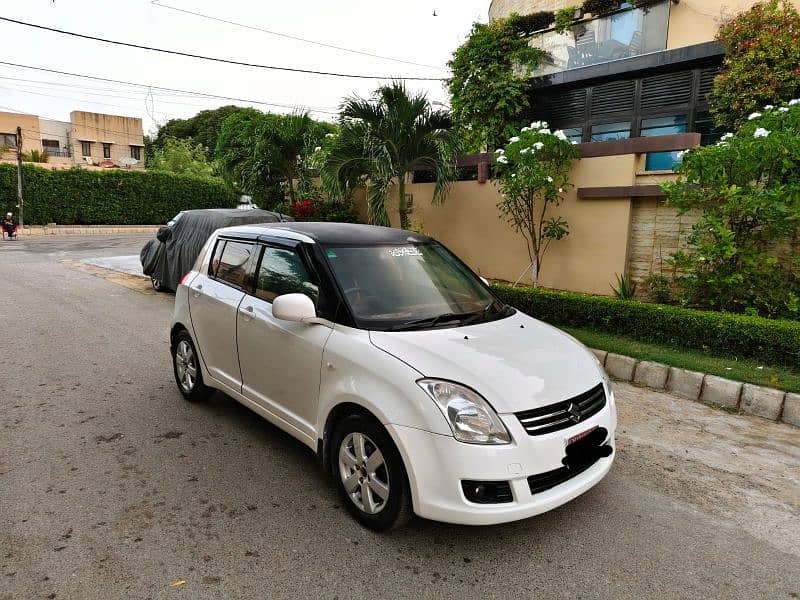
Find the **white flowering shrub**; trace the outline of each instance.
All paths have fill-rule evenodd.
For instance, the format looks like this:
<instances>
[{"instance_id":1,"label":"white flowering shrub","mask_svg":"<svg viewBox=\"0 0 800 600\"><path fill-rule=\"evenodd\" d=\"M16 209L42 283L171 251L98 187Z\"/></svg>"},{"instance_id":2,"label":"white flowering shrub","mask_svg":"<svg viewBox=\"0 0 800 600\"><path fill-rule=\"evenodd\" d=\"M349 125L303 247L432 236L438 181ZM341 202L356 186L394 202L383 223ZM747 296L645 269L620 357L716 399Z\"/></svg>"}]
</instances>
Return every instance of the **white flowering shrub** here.
<instances>
[{"instance_id":1,"label":"white flowering shrub","mask_svg":"<svg viewBox=\"0 0 800 600\"><path fill-rule=\"evenodd\" d=\"M558 206L562 200L564 191L570 185L568 175L573 162L580 154L578 147L570 142L563 131L551 132L546 122L534 122L529 126L523 127L517 135L512 136L506 146L495 151L494 179L502 195L502 199L498 205L503 216L526 240L532 267L532 284L537 286L543 258L552 240L561 240L569 234L568 224L562 218L552 215L551 207Z\"/></svg>"},{"instance_id":2,"label":"white flowering shrub","mask_svg":"<svg viewBox=\"0 0 800 600\"><path fill-rule=\"evenodd\" d=\"M670 261L685 275L679 278L685 302L694 306L774 317L800 317L800 117L800 100L793 100L780 106L768 105L750 115L736 132L726 134L716 145L697 148L684 153L678 181L664 185L668 203L679 208L680 212L699 211L702 215L689 236L690 251L677 253Z\"/></svg>"}]
</instances>

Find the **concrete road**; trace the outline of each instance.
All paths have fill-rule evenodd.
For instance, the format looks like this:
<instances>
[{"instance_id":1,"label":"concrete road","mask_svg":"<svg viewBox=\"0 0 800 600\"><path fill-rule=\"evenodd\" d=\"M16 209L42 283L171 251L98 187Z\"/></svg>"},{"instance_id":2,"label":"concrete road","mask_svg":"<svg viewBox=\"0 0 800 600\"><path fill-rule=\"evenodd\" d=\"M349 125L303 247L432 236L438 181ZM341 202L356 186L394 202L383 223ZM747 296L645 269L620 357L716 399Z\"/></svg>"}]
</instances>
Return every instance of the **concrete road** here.
<instances>
[{"instance_id":1,"label":"concrete road","mask_svg":"<svg viewBox=\"0 0 800 600\"><path fill-rule=\"evenodd\" d=\"M711 410L701 405L624 385L617 386L620 409L619 458L610 475L593 490L563 507L527 521L486 528L452 526L416 519L405 529L381 536L362 529L348 517L306 448L222 394L201 405L186 404L174 386L168 351L168 326L173 298L82 266L83 258L136 254L146 237L62 238L0 243L0 306L4 324L0 364L0 599L223 598L797 598L800 593L800 432L787 426Z\"/></svg>"}]
</instances>

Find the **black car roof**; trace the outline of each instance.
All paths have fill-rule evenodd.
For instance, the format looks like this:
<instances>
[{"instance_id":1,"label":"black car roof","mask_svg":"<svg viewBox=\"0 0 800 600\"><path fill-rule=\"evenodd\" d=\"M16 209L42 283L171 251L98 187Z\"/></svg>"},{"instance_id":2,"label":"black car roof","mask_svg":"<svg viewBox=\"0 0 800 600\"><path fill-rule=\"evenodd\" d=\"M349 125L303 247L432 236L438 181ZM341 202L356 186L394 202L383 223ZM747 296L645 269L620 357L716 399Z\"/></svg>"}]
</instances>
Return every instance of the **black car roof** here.
<instances>
[{"instance_id":1,"label":"black car roof","mask_svg":"<svg viewBox=\"0 0 800 600\"><path fill-rule=\"evenodd\" d=\"M281 222L260 224L257 227L281 229L304 235L323 245L399 245L411 243L424 243L433 241L427 236L411 231L393 228L361 224L320 222Z\"/></svg>"}]
</instances>

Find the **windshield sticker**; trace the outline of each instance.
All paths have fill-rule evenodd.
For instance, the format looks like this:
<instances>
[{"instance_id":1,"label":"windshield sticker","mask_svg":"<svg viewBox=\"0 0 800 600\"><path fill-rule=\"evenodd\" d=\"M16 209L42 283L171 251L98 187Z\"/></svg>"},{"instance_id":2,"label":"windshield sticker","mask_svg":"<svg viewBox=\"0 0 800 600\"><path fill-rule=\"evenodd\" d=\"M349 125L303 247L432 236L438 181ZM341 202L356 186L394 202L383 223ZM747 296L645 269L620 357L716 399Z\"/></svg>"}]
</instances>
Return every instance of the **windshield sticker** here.
<instances>
[{"instance_id":1,"label":"windshield sticker","mask_svg":"<svg viewBox=\"0 0 800 600\"><path fill-rule=\"evenodd\" d=\"M413 256L423 256L423 254L418 248L414 247L404 247L400 248L393 248L389 250L389 255L394 257Z\"/></svg>"},{"instance_id":2,"label":"windshield sticker","mask_svg":"<svg viewBox=\"0 0 800 600\"><path fill-rule=\"evenodd\" d=\"M330 258L338 258L338 255L332 250L328 250L327 253L327 257Z\"/></svg>"}]
</instances>

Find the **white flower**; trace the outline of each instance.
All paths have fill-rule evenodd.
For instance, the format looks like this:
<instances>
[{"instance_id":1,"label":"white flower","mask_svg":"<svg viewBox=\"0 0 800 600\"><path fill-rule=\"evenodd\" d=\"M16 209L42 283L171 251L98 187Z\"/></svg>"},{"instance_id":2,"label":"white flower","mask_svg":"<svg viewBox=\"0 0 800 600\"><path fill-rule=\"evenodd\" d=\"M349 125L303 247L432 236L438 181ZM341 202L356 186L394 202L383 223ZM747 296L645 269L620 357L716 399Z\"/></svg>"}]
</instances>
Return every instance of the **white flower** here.
<instances>
[{"instance_id":1,"label":"white flower","mask_svg":"<svg viewBox=\"0 0 800 600\"><path fill-rule=\"evenodd\" d=\"M800 99L793 99L788 102L789 106L793 106L799 104L800 104Z\"/></svg>"},{"instance_id":2,"label":"white flower","mask_svg":"<svg viewBox=\"0 0 800 600\"><path fill-rule=\"evenodd\" d=\"M514 143L519 142L520 138L518 136L514 136L509 139L510 144L511 143Z\"/></svg>"},{"instance_id":3,"label":"white flower","mask_svg":"<svg viewBox=\"0 0 800 600\"><path fill-rule=\"evenodd\" d=\"M500 148L495 151L495 154L501 154L499 155L505 154L505 150L501 148Z\"/></svg>"},{"instance_id":4,"label":"white flower","mask_svg":"<svg viewBox=\"0 0 800 600\"><path fill-rule=\"evenodd\" d=\"M525 132L530 131L530 128L526 127L523 127L521 130L521 132Z\"/></svg>"},{"instance_id":5,"label":"white flower","mask_svg":"<svg viewBox=\"0 0 800 600\"><path fill-rule=\"evenodd\" d=\"M529 148L525 148L520 151L520 154L527 154L530 150Z\"/></svg>"},{"instance_id":6,"label":"white flower","mask_svg":"<svg viewBox=\"0 0 800 600\"><path fill-rule=\"evenodd\" d=\"M327 138L333 138L334 136L334 134L333 133L329 133L324 136Z\"/></svg>"},{"instance_id":7,"label":"white flower","mask_svg":"<svg viewBox=\"0 0 800 600\"><path fill-rule=\"evenodd\" d=\"M778 110L783 113L789 112L790 109L787 107L780 107Z\"/></svg>"},{"instance_id":8,"label":"white flower","mask_svg":"<svg viewBox=\"0 0 800 600\"><path fill-rule=\"evenodd\" d=\"M512 178L516 178L516 174L512 174L511 176Z\"/></svg>"},{"instance_id":9,"label":"white flower","mask_svg":"<svg viewBox=\"0 0 800 600\"><path fill-rule=\"evenodd\" d=\"M551 176L549 176L545 179L547 179L548 183L553 183L554 180L553 179Z\"/></svg>"},{"instance_id":10,"label":"white flower","mask_svg":"<svg viewBox=\"0 0 800 600\"><path fill-rule=\"evenodd\" d=\"M680 150L677 154L677 158L679 159L681 159L689 152L688 148L687 150L681 151Z\"/></svg>"},{"instance_id":11,"label":"white flower","mask_svg":"<svg viewBox=\"0 0 800 600\"><path fill-rule=\"evenodd\" d=\"M542 123L540 121L536 121L531 123L530 129L539 129L542 127Z\"/></svg>"},{"instance_id":12,"label":"white flower","mask_svg":"<svg viewBox=\"0 0 800 600\"><path fill-rule=\"evenodd\" d=\"M534 142L533 146L536 150L540 150L544 148L544 143L539 141L535 143Z\"/></svg>"},{"instance_id":13,"label":"white flower","mask_svg":"<svg viewBox=\"0 0 800 600\"><path fill-rule=\"evenodd\" d=\"M754 112L748 116L748 120L754 120L761 117L763 115L762 114L758 112Z\"/></svg>"},{"instance_id":14,"label":"white flower","mask_svg":"<svg viewBox=\"0 0 800 600\"><path fill-rule=\"evenodd\" d=\"M725 141L734 137L734 134L729 132L730 133L727 133L722 136L720 141Z\"/></svg>"},{"instance_id":15,"label":"white flower","mask_svg":"<svg viewBox=\"0 0 800 600\"><path fill-rule=\"evenodd\" d=\"M547 128L543 128L539 130L539 133L547 135L551 135L551 130Z\"/></svg>"},{"instance_id":16,"label":"white flower","mask_svg":"<svg viewBox=\"0 0 800 600\"><path fill-rule=\"evenodd\" d=\"M559 139L563 141L567 141L567 137L563 130L557 130L553 135Z\"/></svg>"},{"instance_id":17,"label":"white flower","mask_svg":"<svg viewBox=\"0 0 800 600\"><path fill-rule=\"evenodd\" d=\"M754 138L765 138L769 136L770 132L767 130L763 128L759 128L755 130L754 134Z\"/></svg>"},{"instance_id":18,"label":"white flower","mask_svg":"<svg viewBox=\"0 0 800 600\"><path fill-rule=\"evenodd\" d=\"M497 162L503 164L507 164L508 162L508 158L502 155L497 158Z\"/></svg>"},{"instance_id":19,"label":"white flower","mask_svg":"<svg viewBox=\"0 0 800 600\"><path fill-rule=\"evenodd\" d=\"M571 143L573 145L578 145L579 143L578 141L574 140L572 140Z\"/></svg>"},{"instance_id":20,"label":"white flower","mask_svg":"<svg viewBox=\"0 0 800 600\"><path fill-rule=\"evenodd\" d=\"M322 150L321 146L318 146L314 148L314 152L320 152L318 151Z\"/></svg>"},{"instance_id":21,"label":"white flower","mask_svg":"<svg viewBox=\"0 0 800 600\"><path fill-rule=\"evenodd\" d=\"M764 110L771 110L775 108L774 105L770 104L764 106Z\"/></svg>"},{"instance_id":22,"label":"white flower","mask_svg":"<svg viewBox=\"0 0 800 600\"><path fill-rule=\"evenodd\" d=\"M564 189L563 191L563 188L559 188L558 191L559 193L563 193Z\"/></svg>"},{"instance_id":23,"label":"white flower","mask_svg":"<svg viewBox=\"0 0 800 600\"><path fill-rule=\"evenodd\" d=\"M543 128L547 128L548 127L548 123L546 121L542 121L540 126Z\"/></svg>"}]
</instances>

